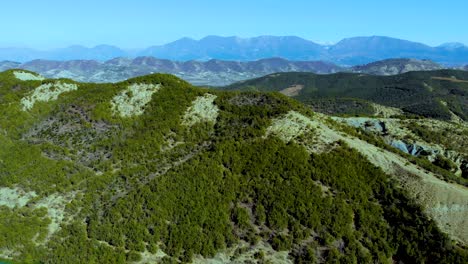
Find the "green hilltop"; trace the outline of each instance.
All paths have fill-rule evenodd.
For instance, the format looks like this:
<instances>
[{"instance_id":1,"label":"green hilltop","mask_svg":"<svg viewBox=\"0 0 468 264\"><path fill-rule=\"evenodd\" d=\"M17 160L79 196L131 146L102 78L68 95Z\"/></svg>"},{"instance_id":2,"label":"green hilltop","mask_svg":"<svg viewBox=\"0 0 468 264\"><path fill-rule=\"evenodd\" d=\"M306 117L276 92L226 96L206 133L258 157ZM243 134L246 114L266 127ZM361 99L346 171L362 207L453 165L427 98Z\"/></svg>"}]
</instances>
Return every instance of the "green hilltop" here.
<instances>
[{"instance_id":1,"label":"green hilltop","mask_svg":"<svg viewBox=\"0 0 468 264\"><path fill-rule=\"evenodd\" d=\"M279 93L259 92L232 92L197 88L171 75L157 74L140 77L113 84L79 83L64 79L58 80L42 79L34 73L21 70L10 70L0 74L0 258L25 263L205 263L210 260L264 263L389 263L401 261L405 263L468 263L468 252L464 240L452 236L458 229L443 226L441 220L411 193L409 186L426 186L425 176L437 185L426 193L437 192L438 185L461 190L461 206L466 202L466 187L441 179L412 163L398 169L413 176L405 180L396 173L378 166L354 142L368 146L366 150L398 162L404 158L381 147L384 142L338 123L300 103ZM457 99L443 98L455 113ZM304 99L311 86L305 82ZM429 84L438 92L437 80ZM359 81L358 75L344 75ZM376 94L363 96L366 101ZM396 98L391 104L400 104ZM419 197L426 195L423 189Z\"/></svg>"}]
</instances>

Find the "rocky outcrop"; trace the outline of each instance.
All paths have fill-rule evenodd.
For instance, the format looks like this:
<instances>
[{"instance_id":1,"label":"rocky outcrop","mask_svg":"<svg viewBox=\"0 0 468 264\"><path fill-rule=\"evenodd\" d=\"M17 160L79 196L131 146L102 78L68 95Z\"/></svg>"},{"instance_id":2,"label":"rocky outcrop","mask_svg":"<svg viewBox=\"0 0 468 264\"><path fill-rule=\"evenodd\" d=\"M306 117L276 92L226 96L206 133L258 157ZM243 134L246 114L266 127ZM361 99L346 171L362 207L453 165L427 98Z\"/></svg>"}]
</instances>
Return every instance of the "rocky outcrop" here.
<instances>
[{"instance_id":1,"label":"rocky outcrop","mask_svg":"<svg viewBox=\"0 0 468 264\"><path fill-rule=\"evenodd\" d=\"M339 118L335 117L334 119L345 123L353 127L361 128L365 131L370 132L379 136L389 145L407 154L418 157L423 157L434 163L439 159L449 160L454 167L449 169L457 175L462 177L468 170L468 162L466 153L462 153L451 149L449 147L431 142L427 142L420 138L405 127L401 120L397 119L385 118L353 117L351 118Z\"/></svg>"}]
</instances>

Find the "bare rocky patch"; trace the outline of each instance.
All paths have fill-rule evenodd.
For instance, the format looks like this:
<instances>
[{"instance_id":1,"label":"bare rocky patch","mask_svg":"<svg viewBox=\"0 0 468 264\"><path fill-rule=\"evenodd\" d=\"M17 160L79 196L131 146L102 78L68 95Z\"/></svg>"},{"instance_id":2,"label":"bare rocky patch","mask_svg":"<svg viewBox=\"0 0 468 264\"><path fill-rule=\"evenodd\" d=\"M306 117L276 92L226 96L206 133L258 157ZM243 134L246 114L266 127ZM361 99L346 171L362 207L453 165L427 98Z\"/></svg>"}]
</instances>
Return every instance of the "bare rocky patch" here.
<instances>
[{"instance_id":1,"label":"bare rocky patch","mask_svg":"<svg viewBox=\"0 0 468 264\"><path fill-rule=\"evenodd\" d=\"M23 81L41 81L45 79L44 77L38 74L28 73L30 72L18 71L14 71L13 73L16 78Z\"/></svg>"},{"instance_id":2,"label":"bare rocky patch","mask_svg":"<svg viewBox=\"0 0 468 264\"><path fill-rule=\"evenodd\" d=\"M11 260L20 256L22 254L18 252L10 249L8 248L0 248L0 258L9 259Z\"/></svg>"},{"instance_id":3,"label":"bare rocky patch","mask_svg":"<svg viewBox=\"0 0 468 264\"><path fill-rule=\"evenodd\" d=\"M378 104L372 103L372 107L374 108L376 117L377 116L380 116L385 118L389 118L393 116L403 115L403 110L402 110L398 108L385 106Z\"/></svg>"},{"instance_id":4,"label":"bare rocky patch","mask_svg":"<svg viewBox=\"0 0 468 264\"><path fill-rule=\"evenodd\" d=\"M62 195L57 193L52 194L43 198L39 198L35 192L27 192L18 187L12 188L2 187L0 190L0 206L6 206L10 208L18 208L26 206L36 209L43 207L47 208L47 215L51 220L51 221L48 227L48 234L45 243L53 234L59 230L60 225L65 219L65 206L75 197L75 193L71 193L66 195Z\"/></svg>"},{"instance_id":5,"label":"bare rocky patch","mask_svg":"<svg viewBox=\"0 0 468 264\"><path fill-rule=\"evenodd\" d=\"M279 92L287 96L292 97L299 95L300 91L304 88L304 85L294 85L292 86L287 88L280 91Z\"/></svg>"},{"instance_id":6,"label":"bare rocky patch","mask_svg":"<svg viewBox=\"0 0 468 264\"><path fill-rule=\"evenodd\" d=\"M451 76L453 77L432 77L432 79L439 80L448 81L458 83L468 83L468 80L462 80L455 78L457 77Z\"/></svg>"},{"instance_id":7,"label":"bare rocky patch","mask_svg":"<svg viewBox=\"0 0 468 264\"><path fill-rule=\"evenodd\" d=\"M36 102L46 102L54 100L57 100L58 96L66 92L77 90L78 86L76 84L72 84L60 82L50 83L44 84L38 87L28 96L21 99L22 110L26 111L32 109Z\"/></svg>"},{"instance_id":8,"label":"bare rocky patch","mask_svg":"<svg viewBox=\"0 0 468 264\"><path fill-rule=\"evenodd\" d=\"M192 126L197 123L204 122L211 122L215 123L218 115L219 109L215 104L214 101L218 96L207 93L205 95L197 97L192 103L192 105L188 108L183 117L182 123L187 126Z\"/></svg>"},{"instance_id":9,"label":"bare rocky patch","mask_svg":"<svg viewBox=\"0 0 468 264\"><path fill-rule=\"evenodd\" d=\"M48 232L47 236L46 241L55 233L60 230L60 224L64 221L66 217L65 208L68 203L75 197L75 193L71 193L65 196L57 193L55 193L43 198L35 203L34 207L37 208L45 207L47 210L47 214L51 221L48 227Z\"/></svg>"},{"instance_id":10,"label":"bare rocky patch","mask_svg":"<svg viewBox=\"0 0 468 264\"><path fill-rule=\"evenodd\" d=\"M197 264L213 264L234 263L238 264L245 263L293 263L291 259L288 258L289 252L287 251L275 251L268 243L260 242L256 246L251 246L245 242L241 242L236 246L227 249L217 254L211 258L196 257L192 263ZM263 258L259 259L256 255L262 251Z\"/></svg>"},{"instance_id":11,"label":"bare rocky patch","mask_svg":"<svg viewBox=\"0 0 468 264\"><path fill-rule=\"evenodd\" d=\"M143 114L145 105L149 103L152 99L152 95L158 91L161 87L160 83L156 85L152 84L130 84L128 88L117 95L112 99L111 104L113 113L122 117L128 117L137 116Z\"/></svg>"},{"instance_id":12,"label":"bare rocky patch","mask_svg":"<svg viewBox=\"0 0 468 264\"><path fill-rule=\"evenodd\" d=\"M165 253L160 249L159 249L154 253L152 253L146 250L145 251L141 253L141 260L134 262L131 263L138 264L142 264L157 263L161 263L163 258L168 255Z\"/></svg>"},{"instance_id":13,"label":"bare rocky patch","mask_svg":"<svg viewBox=\"0 0 468 264\"><path fill-rule=\"evenodd\" d=\"M20 188L13 188L4 187L0 188L0 206L6 206L10 208L21 207L25 206L30 200L37 196L38 195L34 192L27 192L23 190Z\"/></svg>"},{"instance_id":14,"label":"bare rocky patch","mask_svg":"<svg viewBox=\"0 0 468 264\"><path fill-rule=\"evenodd\" d=\"M299 113L294 111L290 111L285 115L279 118L273 120L271 126L267 128L267 136L273 135L278 137L285 142L289 142L294 139L302 135L307 134L313 131L313 123L311 119Z\"/></svg>"},{"instance_id":15,"label":"bare rocky patch","mask_svg":"<svg viewBox=\"0 0 468 264\"><path fill-rule=\"evenodd\" d=\"M455 175L460 176L464 168L468 154L466 150L468 146L465 142L464 136L468 130L465 123L458 123L456 124L438 120L431 119L415 120L403 120L392 118L381 118L353 117L347 118L333 117L333 119L354 127L361 128L367 132L371 132L380 137L388 144L410 155L426 158L431 162L435 161L439 155L441 155L455 164L458 167L453 171ZM410 130L411 126L422 126L430 131L435 131L438 133L450 131L451 140L447 141L443 144L425 140Z\"/></svg>"}]
</instances>

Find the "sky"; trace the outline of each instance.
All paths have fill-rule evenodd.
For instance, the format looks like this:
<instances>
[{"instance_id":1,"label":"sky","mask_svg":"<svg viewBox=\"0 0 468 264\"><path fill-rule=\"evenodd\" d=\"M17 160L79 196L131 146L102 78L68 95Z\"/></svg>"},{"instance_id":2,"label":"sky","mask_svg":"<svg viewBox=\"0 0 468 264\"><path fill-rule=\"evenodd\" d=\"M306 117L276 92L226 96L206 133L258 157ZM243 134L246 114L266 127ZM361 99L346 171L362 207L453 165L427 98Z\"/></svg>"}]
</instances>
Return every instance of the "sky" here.
<instances>
[{"instance_id":1,"label":"sky","mask_svg":"<svg viewBox=\"0 0 468 264\"><path fill-rule=\"evenodd\" d=\"M101 44L115 45L125 49L143 48L167 43L183 37L198 39L208 35L250 37L262 35L289 36L293 35L323 43L333 43L347 37L376 35L393 37L420 42L433 46L448 42L460 42L468 45L468 0L405 0L380 1L376 0L202 0L78 0L23 0L21 1L2 1L0 21L0 47L26 47L40 49L49 49L76 45L93 46Z\"/></svg>"}]
</instances>

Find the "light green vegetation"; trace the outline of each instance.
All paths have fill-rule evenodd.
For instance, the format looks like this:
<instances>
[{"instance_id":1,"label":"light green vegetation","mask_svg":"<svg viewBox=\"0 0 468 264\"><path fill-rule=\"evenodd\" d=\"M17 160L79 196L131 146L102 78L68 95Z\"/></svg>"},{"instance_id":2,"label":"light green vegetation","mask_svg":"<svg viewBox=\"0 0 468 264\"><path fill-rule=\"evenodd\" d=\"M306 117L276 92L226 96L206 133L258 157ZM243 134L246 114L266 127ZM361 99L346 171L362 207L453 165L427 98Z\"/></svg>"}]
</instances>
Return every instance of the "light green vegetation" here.
<instances>
[{"instance_id":1,"label":"light green vegetation","mask_svg":"<svg viewBox=\"0 0 468 264\"><path fill-rule=\"evenodd\" d=\"M36 102L47 102L51 100L57 100L58 96L63 93L75 90L78 88L76 84L71 84L59 82L54 83L49 83L43 84L35 89L32 94L26 97L22 98L21 102L23 111L29 110L33 107Z\"/></svg>"},{"instance_id":2,"label":"light green vegetation","mask_svg":"<svg viewBox=\"0 0 468 264\"><path fill-rule=\"evenodd\" d=\"M274 119L271 126L267 128L267 135L273 135L278 137L287 143L293 139L304 135L309 136L313 129L312 121L307 117L301 114L294 111L291 111L282 117L277 119Z\"/></svg>"},{"instance_id":3,"label":"light green vegetation","mask_svg":"<svg viewBox=\"0 0 468 264\"><path fill-rule=\"evenodd\" d=\"M190 126L192 126L197 123L202 122L215 122L218 115L218 111L219 111L218 107L214 104L214 100L218 97L215 95L207 93L203 96L199 96L193 101L191 106L189 107L184 115L183 120L183 124Z\"/></svg>"},{"instance_id":4,"label":"light green vegetation","mask_svg":"<svg viewBox=\"0 0 468 264\"><path fill-rule=\"evenodd\" d=\"M22 190L18 188L14 188L2 187L4 188L0 188L0 206L6 206L12 208L25 206L28 202L30 200L36 196L37 196L35 192L25 192Z\"/></svg>"},{"instance_id":5,"label":"light green vegetation","mask_svg":"<svg viewBox=\"0 0 468 264\"><path fill-rule=\"evenodd\" d=\"M46 79L38 74L24 71L14 71L13 73L16 78L23 81L41 81Z\"/></svg>"},{"instance_id":6,"label":"light green vegetation","mask_svg":"<svg viewBox=\"0 0 468 264\"><path fill-rule=\"evenodd\" d=\"M152 84L130 84L128 88L117 95L112 99L112 109L115 114L118 114L123 117L128 117L142 114L144 110L144 106L150 102L153 94L159 90L161 86Z\"/></svg>"}]
</instances>

